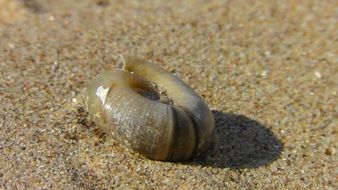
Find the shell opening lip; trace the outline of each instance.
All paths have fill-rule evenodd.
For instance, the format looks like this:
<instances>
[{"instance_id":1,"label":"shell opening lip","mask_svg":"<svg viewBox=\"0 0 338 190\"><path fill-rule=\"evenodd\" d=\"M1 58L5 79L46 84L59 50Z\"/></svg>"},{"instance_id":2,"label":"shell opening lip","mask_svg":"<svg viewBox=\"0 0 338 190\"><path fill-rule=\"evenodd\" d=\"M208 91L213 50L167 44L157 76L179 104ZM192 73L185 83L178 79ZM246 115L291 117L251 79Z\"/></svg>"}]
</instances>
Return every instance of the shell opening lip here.
<instances>
[{"instance_id":1,"label":"shell opening lip","mask_svg":"<svg viewBox=\"0 0 338 190\"><path fill-rule=\"evenodd\" d=\"M154 82L153 81L149 81L138 75L134 73L130 73L133 75L135 75L145 81L151 83L155 91L153 92L149 91L146 89L141 88L137 87L133 87L133 90L145 98L155 101L165 104L170 105L174 105L174 103L172 99L166 92L165 90L160 89L158 85Z\"/></svg>"}]
</instances>

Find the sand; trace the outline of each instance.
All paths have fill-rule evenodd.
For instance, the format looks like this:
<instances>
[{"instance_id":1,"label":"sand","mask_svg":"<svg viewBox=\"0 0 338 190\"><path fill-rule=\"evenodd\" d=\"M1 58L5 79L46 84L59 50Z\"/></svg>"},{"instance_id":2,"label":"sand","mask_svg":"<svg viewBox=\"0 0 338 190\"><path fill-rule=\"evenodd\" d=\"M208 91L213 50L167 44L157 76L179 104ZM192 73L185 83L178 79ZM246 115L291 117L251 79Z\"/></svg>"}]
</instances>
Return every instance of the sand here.
<instances>
[{"instance_id":1,"label":"sand","mask_svg":"<svg viewBox=\"0 0 338 190\"><path fill-rule=\"evenodd\" d=\"M201 1L117 1L95 0L87 1L49 0L9 1L1 0L0 17L0 189L337 189L338 173L337 151L338 129L338 26L337 1L322 1L311 0L307 1ZM208 103L216 120L216 133L215 142L205 154L186 162L162 162L149 160L124 148L102 132L88 119L83 100L85 90L89 80L104 70L115 66L120 53L137 55L153 60L169 71L175 72L179 77L193 87Z\"/></svg>"}]
</instances>

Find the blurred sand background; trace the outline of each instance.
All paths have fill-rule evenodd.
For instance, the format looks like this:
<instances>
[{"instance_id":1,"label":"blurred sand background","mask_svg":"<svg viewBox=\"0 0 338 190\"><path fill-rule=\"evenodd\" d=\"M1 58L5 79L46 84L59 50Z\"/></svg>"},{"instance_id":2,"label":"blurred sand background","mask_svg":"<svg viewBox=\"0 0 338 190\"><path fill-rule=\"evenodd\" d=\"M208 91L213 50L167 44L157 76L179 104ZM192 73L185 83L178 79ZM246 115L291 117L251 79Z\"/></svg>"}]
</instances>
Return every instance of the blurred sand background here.
<instances>
[{"instance_id":1,"label":"blurred sand background","mask_svg":"<svg viewBox=\"0 0 338 190\"><path fill-rule=\"evenodd\" d=\"M304 1L291 0L277 1L264 0L260 1L229 0L225 1L151 1L93 0L87 1L53 0L0 0L0 189L179 189L337 189L338 175L337 151L338 111L338 2L333 0L321 1L312 0ZM103 70L114 66L120 53L134 54L152 59L168 70L174 72L205 98L214 114L217 134L214 145L203 155L188 162L176 163L151 161L123 148L89 121L82 99L88 81Z\"/></svg>"}]
</instances>

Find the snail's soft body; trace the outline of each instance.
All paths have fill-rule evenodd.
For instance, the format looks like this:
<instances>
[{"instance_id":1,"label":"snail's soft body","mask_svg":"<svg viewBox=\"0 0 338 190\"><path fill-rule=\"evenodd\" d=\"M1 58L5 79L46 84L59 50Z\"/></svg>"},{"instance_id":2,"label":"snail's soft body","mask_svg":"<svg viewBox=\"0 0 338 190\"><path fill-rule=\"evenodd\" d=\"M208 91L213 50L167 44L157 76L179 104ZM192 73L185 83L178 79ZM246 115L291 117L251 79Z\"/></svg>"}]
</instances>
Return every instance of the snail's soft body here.
<instances>
[{"instance_id":1,"label":"snail's soft body","mask_svg":"<svg viewBox=\"0 0 338 190\"><path fill-rule=\"evenodd\" d=\"M206 103L195 91L182 81L157 65L148 62L142 59L127 56L124 59L124 65L123 69L111 69L100 74L91 81L88 88L86 102L90 117L93 119L94 123L107 133L112 135L118 142L150 159L171 161L178 160L186 160L190 158L194 155L202 153L209 145L211 141L214 128L214 120L210 110ZM158 88L163 90L166 95L160 95ZM156 84L157 88L153 85Z\"/></svg>"}]
</instances>

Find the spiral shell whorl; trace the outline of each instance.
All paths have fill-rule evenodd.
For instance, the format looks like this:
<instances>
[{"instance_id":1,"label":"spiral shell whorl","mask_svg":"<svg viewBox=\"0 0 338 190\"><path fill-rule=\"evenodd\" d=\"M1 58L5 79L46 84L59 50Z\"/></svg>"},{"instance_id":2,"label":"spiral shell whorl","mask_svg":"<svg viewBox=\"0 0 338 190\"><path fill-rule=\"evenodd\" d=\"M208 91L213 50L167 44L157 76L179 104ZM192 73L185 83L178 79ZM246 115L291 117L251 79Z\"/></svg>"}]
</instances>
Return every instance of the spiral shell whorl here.
<instances>
[{"instance_id":1,"label":"spiral shell whorl","mask_svg":"<svg viewBox=\"0 0 338 190\"><path fill-rule=\"evenodd\" d=\"M197 147L195 152L198 154L204 152L210 144L212 139L211 137L214 129L214 120L211 112L208 106L202 98L190 87L185 83L176 77L166 71L157 65L149 63L144 60L138 58L126 56L125 59L124 69L128 71L133 72L144 78L149 81L155 82L159 86L164 89L165 89L169 97L173 100L174 104L182 108L191 116L193 121L196 126L196 130L198 138L198 142Z\"/></svg>"},{"instance_id":2,"label":"spiral shell whorl","mask_svg":"<svg viewBox=\"0 0 338 190\"><path fill-rule=\"evenodd\" d=\"M91 81L88 88L86 102L90 116L97 125L106 132L113 135L114 138L122 144L143 155L151 159L160 160L184 160L188 159L195 153L203 152L209 143L214 125L212 116L208 107L202 99L189 87L183 82L168 73L154 64L147 63L143 60L129 57L125 57L125 61L124 70L111 70L104 72ZM166 90L167 94L173 101L173 105L163 103L158 100L160 96L157 89L153 87L149 81L154 82L162 88Z\"/></svg>"}]
</instances>

